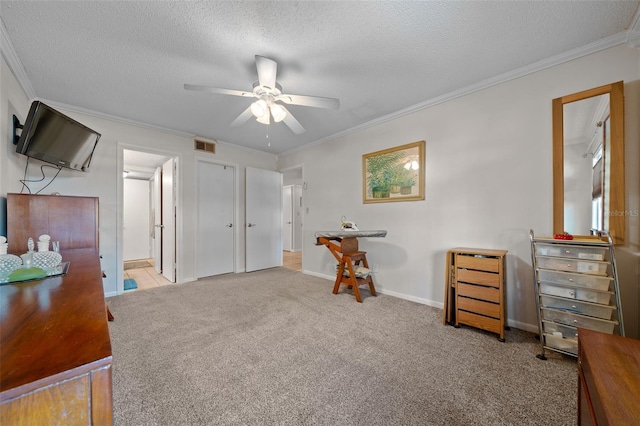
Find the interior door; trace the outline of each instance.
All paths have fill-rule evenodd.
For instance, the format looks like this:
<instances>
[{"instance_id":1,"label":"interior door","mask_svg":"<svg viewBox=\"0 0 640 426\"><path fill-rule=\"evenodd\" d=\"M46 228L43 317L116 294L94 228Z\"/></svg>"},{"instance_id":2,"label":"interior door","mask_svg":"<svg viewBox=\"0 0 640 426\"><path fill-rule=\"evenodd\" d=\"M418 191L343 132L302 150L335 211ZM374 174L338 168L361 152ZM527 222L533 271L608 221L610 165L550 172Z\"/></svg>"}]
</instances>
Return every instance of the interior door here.
<instances>
[{"instance_id":1,"label":"interior door","mask_svg":"<svg viewBox=\"0 0 640 426\"><path fill-rule=\"evenodd\" d=\"M292 198L293 197L292 190L293 187L291 185L283 187L283 208L282 212L283 222L283 250L288 251L293 251L293 231Z\"/></svg>"},{"instance_id":2,"label":"interior door","mask_svg":"<svg viewBox=\"0 0 640 426\"><path fill-rule=\"evenodd\" d=\"M155 271L160 275L162 271L162 188L161 184L162 180L162 170L159 166L155 171L152 183L152 219L153 217L152 246Z\"/></svg>"},{"instance_id":3,"label":"interior door","mask_svg":"<svg viewBox=\"0 0 640 426\"><path fill-rule=\"evenodd\" d=\"M235 186L235 169L229 166L219 165L200 161L197 165L198 222L197 255L196 273L198 278L234 272L234 240L235 230L234 220L235 204L234 200Z\"/></svg>"},{"instance_id":4,"label":"interior door","mask_svg":"<svg viewBox=\"0 0 640 426\"><path fill-rule=\"evenodd\" d=\"M302 224L302 185L294 185L293 187L292 202L293 206L292 211L293 223L292 230L293 234L292 239L292 251L297 252L302 251Z\"/></svg>"},{"instance_id":5,"label":"interior door","mask_svg":"<svg viewBox=\"0 0 640 426\"><path fill-rule=\"evenodd\" d=\"M256 169L247 167L246 172L246 184L245 217L246 221L245 236L246 251L245 256L245 268L247 272L274 267L282 266L282 191L283 183L282 174L278 172Z\"/></svg>"},{"instance_id":6,"label":"interior door","mask_svg":"<svg viewBox=\"0 0 640 426\"><path fill-rule=\"evenodd\" d=\"M175 282L175 192L174 179L175 165L174 159L170 159L162 165L162 224L161 228L162 240L162 275L171 282Z\"/></svg>"}]
</instances>

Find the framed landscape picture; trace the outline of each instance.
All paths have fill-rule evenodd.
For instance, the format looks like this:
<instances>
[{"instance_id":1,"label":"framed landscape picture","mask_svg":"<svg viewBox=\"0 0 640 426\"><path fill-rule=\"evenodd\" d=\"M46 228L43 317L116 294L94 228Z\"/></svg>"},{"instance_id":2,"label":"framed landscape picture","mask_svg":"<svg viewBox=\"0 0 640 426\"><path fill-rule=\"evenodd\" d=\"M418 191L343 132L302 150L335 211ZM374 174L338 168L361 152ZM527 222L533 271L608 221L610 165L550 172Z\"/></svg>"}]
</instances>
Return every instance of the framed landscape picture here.
<instances>
[{"instance_id":1,"label":"framed landscape picture","mask_svg":"<svg viewBox=\"0 0 640 426\"><path fill-rule=\"evenodd\" d=\"M425 156L425 141L420 141L363 155L363 203L371 203L424 200Z\"/></svg>"}]
</instances>

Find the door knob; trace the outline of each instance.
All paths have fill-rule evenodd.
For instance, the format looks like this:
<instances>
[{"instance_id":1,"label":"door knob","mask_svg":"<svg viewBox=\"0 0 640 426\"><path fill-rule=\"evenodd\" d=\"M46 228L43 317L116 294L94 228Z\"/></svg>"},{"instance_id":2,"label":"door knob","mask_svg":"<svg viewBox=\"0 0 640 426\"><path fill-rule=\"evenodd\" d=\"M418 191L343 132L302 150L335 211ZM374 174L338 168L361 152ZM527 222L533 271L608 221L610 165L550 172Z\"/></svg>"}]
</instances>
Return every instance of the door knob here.
<instances>
[{"instance_id":1,"label":"door knob","mask_svg":"<svg viewBox=\"0 0 640 426\"><path fill-rule=\"evenodd\" d=\"M234 226L233 225L232 223L229 223L229 224L225 226L230 228Z\"/></svg>"},{"instance_id":2,"label":"door knob","mask_svg":"<svg viewBox=\"0 0 640 426\"><path fill-rule=\"evenodd\" d=\"M249 227L253 227L257 225L251 223L250 223L249 222L247 226Z\"/></svg>"}]
</instances>

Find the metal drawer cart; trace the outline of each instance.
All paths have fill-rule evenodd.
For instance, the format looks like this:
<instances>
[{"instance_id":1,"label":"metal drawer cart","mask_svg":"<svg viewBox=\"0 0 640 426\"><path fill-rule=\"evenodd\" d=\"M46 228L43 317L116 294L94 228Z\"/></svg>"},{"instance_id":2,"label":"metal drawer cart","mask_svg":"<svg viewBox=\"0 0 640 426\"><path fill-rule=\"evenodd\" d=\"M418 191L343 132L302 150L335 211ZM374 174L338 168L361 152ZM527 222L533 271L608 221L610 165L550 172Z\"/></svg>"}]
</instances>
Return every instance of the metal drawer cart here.
<instances>
[{"instance_id":1,"label":"metal drawer cart","mask_svg":"<svg viewBox=\"0 0 640 426\"><path fill-rule=\"evenodd\" d=\"M543 352L536 357L546 361L545 351L547 349L573 356L578 355L578 327L624 336L624 331L613 242L609 234L601 231L592 236L576 236L571 240L561 240L548 237L535 237L533 229L530 234L535 293L537 309L540 340Z\"/></svg>"}]
</instances>

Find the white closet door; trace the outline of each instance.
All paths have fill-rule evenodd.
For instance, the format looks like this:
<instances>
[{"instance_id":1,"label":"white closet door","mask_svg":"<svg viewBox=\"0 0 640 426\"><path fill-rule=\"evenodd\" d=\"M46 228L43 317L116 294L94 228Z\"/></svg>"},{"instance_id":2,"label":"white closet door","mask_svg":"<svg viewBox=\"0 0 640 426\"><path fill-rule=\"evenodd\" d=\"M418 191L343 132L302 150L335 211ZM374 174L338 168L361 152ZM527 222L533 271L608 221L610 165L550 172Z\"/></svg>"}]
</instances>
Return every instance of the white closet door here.
<instances>
[{"instance_id":1,"label":"white closet door","mask_svg":"<svg viewBox=\"0 0 640 426\"><path fill-rule=\"evenodd\" d=\"M175 259L175 188L174 177L175 171L174 160L170 158L162 167L162 257L162 275L171 282L176 282Z\"/></svg>"},{"instance_id":2,"label":"white closet door","mask_svg":"<svg viewBox=\"0 0 640 426\"><path fill-rule=\"evenodd\" d=\"M152 186L152 204L153 208L152 213L153 221L152 246L153 251L154 267L157 273L161 275L162 269L162 186L161 188L162 175L161 168L159 167L155 170Z\"/></svg>"},{"instance_id":3,"label":"white closet door","mask_svg":"<svg viewBox=\"0 0 640 426\"><path fill-rule=\"evenodd\" d=\"M283 246L283 250L288 251L293 251L293 226L292 203L292 199L293 195L292 190L293 186L285 186L283 189L283 209L282 213L283 221L283 241L282 239Z\"/></svg>"},{"instance_id":4,"label":"white closet door","mask_svg":"<svg viewBox=\"0 0 640 426\"><path fill-rule=\"evenodd\" d=\"M303 224L302 219L302 185L294 185L293 188L292 202L293 206L293 226L292 228L293 232L292 242L293 247L291 251L298 252L302 250L302 234L303 236L302 227Z\"/></svg>"},{"instance_id":5,"label":"white closet door","mask_svg":"<svg viewBox=\"0 0 640 426\"><path fill-rule=\"evenodd\" d=\"M246 252L246 264L245 268L247 272L274 267L282 266L282 192L283 182L282 173L252 168L246 168L246 189L245 212L246 226L245 230Z\"/></svg>"},{"instance_id":6,"label":"white closet door","mask_svg":"<svg viewBox=\"0 0 640 426\"><path fill-rule=\"evenodd\" d=\"M198 162L197 169L198 215L197 260L196 270L198 278L234 272L234 244L235 226L234 215L235 171L233 167L203 162Z\"/></svg>"}]
</instances>

